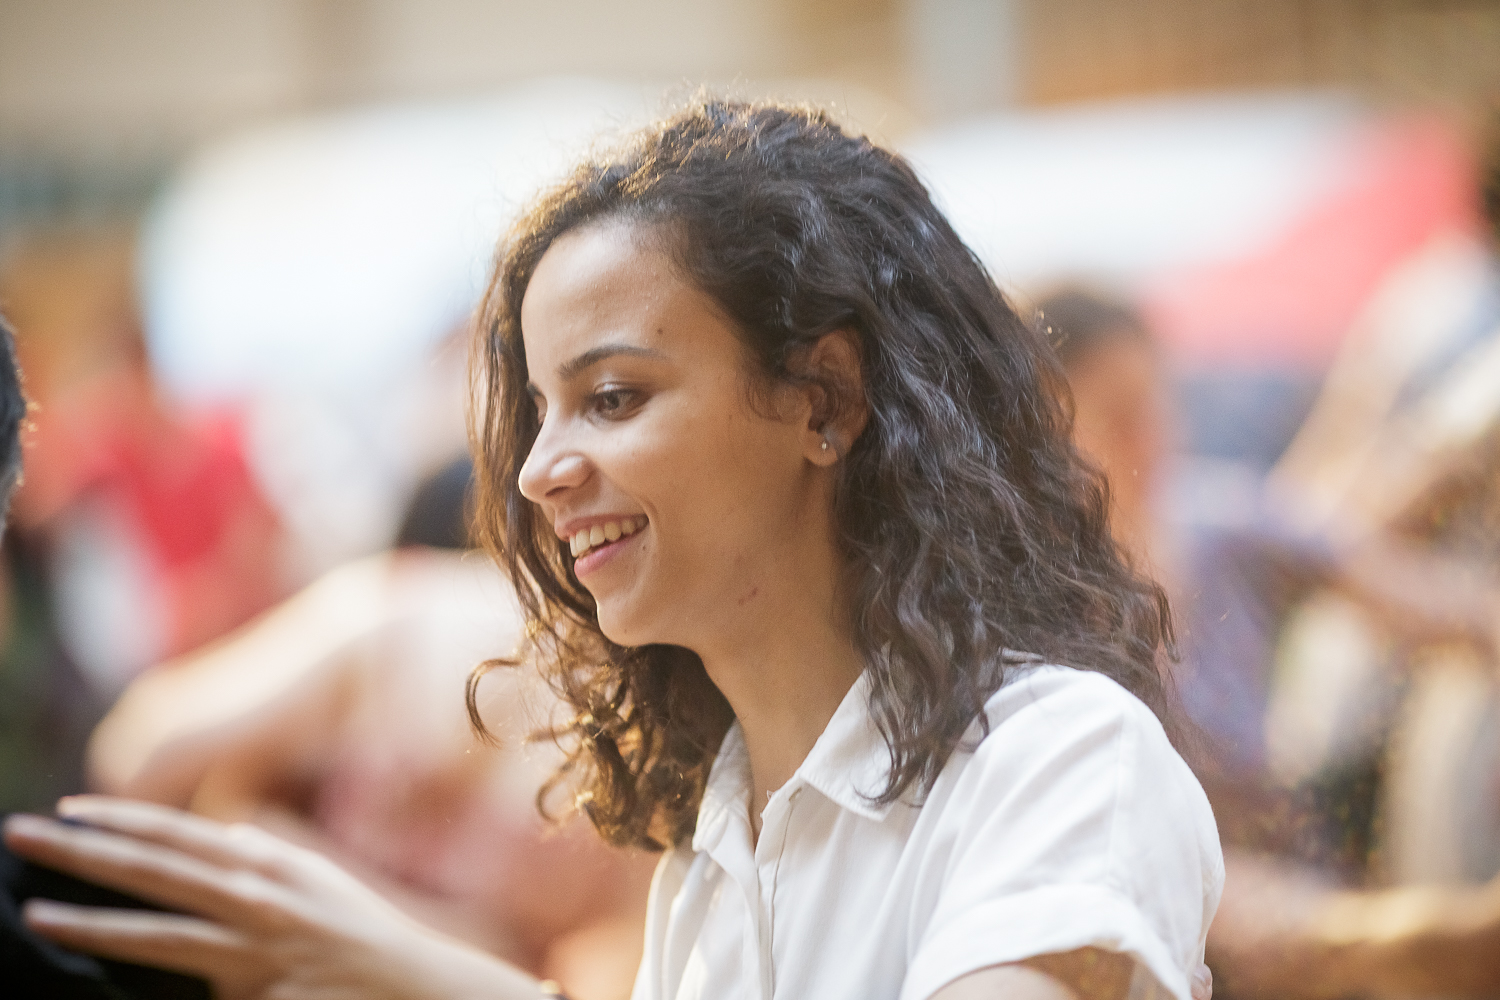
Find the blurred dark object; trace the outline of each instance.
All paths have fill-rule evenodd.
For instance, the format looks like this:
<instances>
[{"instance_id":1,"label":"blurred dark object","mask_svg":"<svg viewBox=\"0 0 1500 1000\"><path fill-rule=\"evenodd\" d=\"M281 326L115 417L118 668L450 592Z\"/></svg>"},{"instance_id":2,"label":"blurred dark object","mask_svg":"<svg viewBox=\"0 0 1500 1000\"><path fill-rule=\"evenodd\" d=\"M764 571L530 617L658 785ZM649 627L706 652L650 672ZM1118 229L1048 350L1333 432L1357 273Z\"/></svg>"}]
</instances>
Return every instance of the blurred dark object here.
<instances>
[{"instance_id":1,"label":"blurred dark object","mask_svg":"<svg viewBox=\"0 0 1500 1000\"><path fill-rule=\"evenodd\" d=\"M22 469L22 456L20 444L20 431L27 412L27 401L21 389L12 331L0 318L0 525L4 524L8 514L10 499L20 480Z\"/></svg>"},{"instance_id":2,"label":"blurred dark object","mask_svg":"<svg viewBox=\"0 0 1500 1000\"><path fill-rule=\"evenodd\" d=\"M1077 287L1066 287L1045 297L1038 303L1037 320L1066 369L1071 369L1089 353L1114 337L1125 337L1147 345L1152 341L1139 314L1125 304Z\"/></svg>"},{"instance_id":3,"label":"blurred dark object","mask_svg":"<svg viewBox=\"0 0 1500 1000\"><path fill-rule=\"evenodd\" d=\"M84 677L62 647L57 634L50 590L34 540L11 530L0 558L0 591L3 595L5 632L0 649L0 812L50 810L57 798L86 790L84 754L89 734L108 708L108 702Z\"/></svg>"},{"instance_id":4,"label":"blurred dark object","mask_svg":"<svg viewBox=\"0 0 1500 1000\"><path fill-rule=\"evenodd\" d=\"M10 531L0 558L0 811L49 808L58 796L83 790L83 750L89 733L107 707L64 653L59 642L41 555L29 539ZM29 405L22 389L10 326L0 319L0 526L4 525L12 495L22 476L21 434Z\"/></svg>"},{"instance_id":5,"label":"blurred dark object","mask_svg":"<svg viewBox=\"0 0 1500 1000\"><path fill-rule=\"evenodd\" d=\"M1184 372L1176 376L1174 390L1182 418L1185 448L1190 454L1245 463L1259 473L1265 473L1273 466L1297 432L1317 396L1322 380L1322 372L1300 372L1294 369L1254 372L1221 369Z\"/></svg>"},{"instance_id":6,"label":"blurred dark object","mask_svg":"<svg viewBox=\"0 0 1500 1000\"><path fill-rule=\"evenodd\" d=\"M464 455L445 466L420 484L411 498L395 541L396 548L417 545L433 548L458 550L472 548L469 525L472 503L471 494L473 467L469 457Z\"/></svg>"},{"instance_id":7,"label":"blurred dark object","mask_svg":"<svg viewBox=\"0 0 1500 1000\"><path fill-rule=\"evenodd\" d=\"M210 1000L212 993L207 983L198 978L70 952L32 933L21 921L20 908L27 899L38 897L86 906L157 909L141 901L17 859L0 846L0 974L5 996L17 1000L130 1000Z\"/></svg>"}]
</instances>

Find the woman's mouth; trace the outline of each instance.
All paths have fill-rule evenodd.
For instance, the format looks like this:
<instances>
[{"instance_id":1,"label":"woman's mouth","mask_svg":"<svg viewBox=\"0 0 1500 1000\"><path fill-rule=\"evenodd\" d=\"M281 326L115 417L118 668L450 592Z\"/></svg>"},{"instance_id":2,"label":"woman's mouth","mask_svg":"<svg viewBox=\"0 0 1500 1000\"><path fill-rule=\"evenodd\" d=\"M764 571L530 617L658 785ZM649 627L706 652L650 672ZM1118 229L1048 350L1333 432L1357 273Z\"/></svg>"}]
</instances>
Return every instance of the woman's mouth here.
<instances>
[{"instance_id":1,"label":"woman's mouth","mask_svg":"<svg viewBox=\"0 0 1500 1000\"><path fill-rule=\"evenodd\" d=\"M634 516L597 524L574 533L569 539L570 550L576 560L635 534L647 525L648 519L644 516Z\"/></svg>"}]
</instances>

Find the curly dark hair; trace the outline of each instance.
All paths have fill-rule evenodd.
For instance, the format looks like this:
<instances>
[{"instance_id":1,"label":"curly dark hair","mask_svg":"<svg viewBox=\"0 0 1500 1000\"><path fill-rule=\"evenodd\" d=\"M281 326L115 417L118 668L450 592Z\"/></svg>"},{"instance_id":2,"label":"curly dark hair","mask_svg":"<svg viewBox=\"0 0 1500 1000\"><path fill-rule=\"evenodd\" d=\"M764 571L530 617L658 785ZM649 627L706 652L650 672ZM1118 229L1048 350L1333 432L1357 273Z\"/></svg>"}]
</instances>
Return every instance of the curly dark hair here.
<instances>
[{"instance_id":1,"label":"curly dark hair","mask_svg":"<svg viewBox=\"0 0 1500 1000\"><path fill-rule=\"evenodd\" d=\"M806 381L789 361L832 330L855 331L869 422L839 462L834 504L854 634L871 679L870 710L889 748L890 770L880 801L927 790L1015 662L1037 658L1102 672L1142 699L1173 732L1164 664L1173 648L1170 615L1162 588L1132 569L1109 535L1107 484L1078 457L1070 442L1070 401L1053 352L1013 309L901 157L843 129L817 110L702 99L579 169L537 203L503 242L479 322L472 424L477 467L476 532L517 588L537 659L575 715L552 734L568 751L563 775L579 783L581 804L606 840L656 849L691 836L707 773L734 715L695 653L677 646L616 646L599 629L594 600L573 575L570 551L519 490L518 476L540 427L530 398L520 316L523 297L539 260L559 236L584 224L617 219L659 234L681 276L720 304L750 349L753 384ZM470 713L481 732L473 688L490 663L470 679ZM849 404L849 386L828 384L828 397Z\"/></svg>"}]
</instances>

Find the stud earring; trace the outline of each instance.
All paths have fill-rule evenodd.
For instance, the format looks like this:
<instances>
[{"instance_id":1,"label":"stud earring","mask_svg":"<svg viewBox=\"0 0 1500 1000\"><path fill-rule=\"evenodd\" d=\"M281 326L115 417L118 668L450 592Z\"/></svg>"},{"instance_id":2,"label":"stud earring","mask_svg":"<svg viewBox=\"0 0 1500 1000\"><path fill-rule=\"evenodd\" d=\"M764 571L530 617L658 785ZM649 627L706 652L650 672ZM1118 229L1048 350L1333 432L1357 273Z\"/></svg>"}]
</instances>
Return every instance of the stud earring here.
<instances>
[{"instance_id":1,"label":"stud earring","mask_svg":"<svg viewBox=\"0 0 1500 1000\"><path fill-rule=\"evenodd\" d=\"M825 437L822 441L820 446L820 450L826 452L829 448L829 442Z\"/></svg>"}]
</instances>

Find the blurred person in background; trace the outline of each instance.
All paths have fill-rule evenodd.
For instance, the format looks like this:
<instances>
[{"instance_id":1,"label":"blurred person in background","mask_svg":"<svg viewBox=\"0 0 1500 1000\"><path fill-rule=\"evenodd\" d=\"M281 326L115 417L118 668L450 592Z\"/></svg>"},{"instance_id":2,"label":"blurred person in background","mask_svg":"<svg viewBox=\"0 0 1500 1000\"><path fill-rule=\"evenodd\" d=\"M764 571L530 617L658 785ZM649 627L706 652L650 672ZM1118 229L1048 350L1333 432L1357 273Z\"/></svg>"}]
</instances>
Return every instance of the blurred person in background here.
<instances>
[{"instance_id":1,"label":"blurred person in background","mask_svg":"<svg viewBox=\"0 0 1500 1000\"><path fill-rule=\"evenodd\" d=\"M137 314L130 239L33 238L11 247L0 273L0 293L14 322L36 408L28 440L27 481L17 494L5 551L11 628L5 645L0 706L0 809L35 809L55 796L83 790L83 749L89 731L134 674L152 662L200 646L263 610L288 591L286 536L245 459L241 420L231 408L190 414L160 398L148 361Z\"/></svg>"},{"instance_id":2,"label":"blurred person in background","mask_svg":"<svg viewBox=\"0 0 1500 1000\"><path fill-rule=\"evenodd\" d=\"M1164 360L1140 316L1129 306L1106 295L1076 286L1053 291L1037 303L1037 321L1053 344L1064 369L1073 398L1073 437L1077 446L1099 467L1109 481L1111 525L1118 540L1162 581L1170 584L1177 572L1164 552L1173 545L1163 519L1169 460L1174 449L1173 424Z\"/></svg>"},{"instance_id":3,"label":"blurred person in background","mask_svg":"<svg viewBox=\"0 0 1500 1000\"><path fill-rule=\"evenodd\" d=\"M1328 874L1268 859L1246 872L1220 909L1218 967L1232 988L1248 994L1327 997L1366 992L1493 993L1500 980L1500 716L1500 518L1500 268L1495 257L1500 218L1500 148L1492 147L1483 177L1488 231L1440 233L1389 275L1345 340L1313 412L1268 481L1267 504L1294 536L1320 538L1351 588L1309 587L1290 614L1283 642L1284 689L1313 709L1280 740L1291 752L1279 770L1289 778L1366 748L1376 756L1380 781L1367 866L1340 890Z\"/></svg>"},{"instance_id":4,"label":"blurred person in background","mask_svg":"<svg viewBox=\"0 0 1500 1000\"><path fill-rule=\"evenodd\" d=\"M1276 552L1254 521L1226 521L1214 507L1243 508L1245 498L1217 493L1211 506L1182 501L1181 480L1190 473L1178 452L1180 437L1167 362L1140 314L1124 300L1082 287L1067 287L1049 293L1037 303L1037 323L1055 346L1072 393L1074 443L1107 476L1112 531L1134 559L1163 583L1171 596L1183 658L1178 671L1182 697L1191 717L1211 737L1213 769L1258 782L1262 768L1261 731L1268 701L1276 624L1285 601L1269 560Z\"/></svg>"},{"instance_id":5,"label":"blurred person in background","mask_svg":"<svg viewBox=\"0 0 1500 1000\"><path fill-rule=\"evenodd\" d=\"M0 295L15 318L36 410L27 445L26 482L17 495L4 548L3 661L0 665L0 812L38 809L58 795L85 791L84 749L91 729L132 675L157 658L199 646L260 611L285 591L283 535L245 463L238 421L232 412L186 415L160 400L148 366L136 313L129 253L113 238L102 245L63 238L13 246L0 276ZM59 998L114 998L118 989L159 998L200 996L203 984L171 974L70 954L20 928L17 902L37 892L126 906L137 901L0 856L0 984ZM9 413L15 376L7 327L5 405ZM20 460L7 435L7 456Z\"/></svg>"},{"instance_id":6,"label":"blurred person in background","mask_svg":"<svg viewBox=\"0 0 1500 1000\"><path fill-rule=\"evenodd\" d=\"M233 409L187 414L160 400L137 328L132 322L128 350L120 362L53 393L41 411L26 486L17 500L16 518L27 532L46 538L64 642L89 679L106 698L113 698L136 673L158 660L197 648L249 619L287 593L285 538L245 459L241 420Z\"/></svg>"},{"instance_id":7,"label":"blurred person in background","mask_svg":"<svg viewBox=\"0 0 1500 1000\"><path fill-rule=\"evenodd\" d=\"M132 684L95 734L90 753L95 790L186 808L225 822L249 821L328 855L422 922L475 944L539 976L562 981L583 1000L627 997L641 951L647 890L656 858L645 852L611 849L577 815L562 829L548 827L536 810L538 789L560 761L552 745L529 740L556 708L547 691L516 670L492 676L483 690L484 719L501 742L488 746L472 737L463 707L465 679L486 654L521 643L520 619L510 587L490 561L470 548L466 512L472 464L464 457L421 485L405 517L395 550L338 568L262 618L208 649L155 667Z\"/></svg>"},{"instance_id":8,"label":"blurred person in background","mask_svg":"<svg viewBox=\"0 0 1500 1000\"><path fill-rule=\"evenodd\" d=\"M20 913L21 902L35 891L105 905L141 905L138 900L104 890L26 863L0 849L0 981L9 996L43 996L60 1000L119 1000L120 996L147 995L163 1000L204 1000L202 984L171 973L107 962L68 952L26 929ZM21 390L13 337L4 317L0 315L0 529L9 511L11 497L22 476L23 464L20 432L29 406ZM8 689L0 706L7 716L1 729L8 741L29 736L34 719L23 718L31 701ZM2 622L9 631L17 628L9 591ZM15 661L7 658L5 680L7 689L14 684ZM22 715L22 725L14 728L16 715ZM15 766L13 757L5 764Z\"/></svg>"},{"instance_id":9,"label":"blurred person in background","mask_svg":"<svg viewBox=\"0 0 1500 1000\"><path fill-rule=\"evenodd\" d=\"M1110 476L1115 527L1123 543L1168 583L1180 621L1182 699L1209 739L1196 765L1213 800L1226 848L1226 889L1208 945L1220 995L1332 997L1375 991L1481 993L1499 983L1500 873L1500 756L1493 743L1498 598L1494 523L1495 408L1500 398L1500 291L1492 258L1462 237L1446 237L1392 276L1347 345L1310 420L1277 471L1261 514L1232 526L1172 507L1168 447L1172 440L1165 371L1144 324L1128 306L1076 289L1042 300L1039 319L1056 342L1074 394L1076 441ZM1441 887L1379 889L1381 883L1447 883ZM1415 681L1398 713L1405 671L1414 668ZM1384 843L1376 838L1377 811L1383 811ZM1466 697L1480 708L1453 713ZM1469 744L1451 736L1457 723Z\"/></svg>"}]
</instances>

